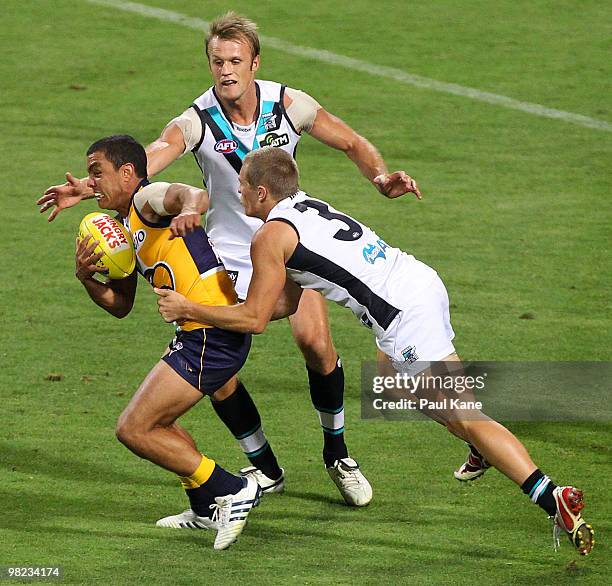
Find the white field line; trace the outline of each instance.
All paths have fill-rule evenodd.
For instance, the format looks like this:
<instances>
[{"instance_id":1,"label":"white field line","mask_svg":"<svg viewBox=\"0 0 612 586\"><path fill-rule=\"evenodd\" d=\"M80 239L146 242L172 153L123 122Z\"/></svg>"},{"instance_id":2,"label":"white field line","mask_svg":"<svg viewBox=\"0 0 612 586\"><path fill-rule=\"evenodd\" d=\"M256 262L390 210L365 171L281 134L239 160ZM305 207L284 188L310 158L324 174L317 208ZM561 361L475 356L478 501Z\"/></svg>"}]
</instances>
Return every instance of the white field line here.
<instances>
[{"instance_id":1,"label":"white field line","mask_svg":"<svg viewBox=\"0 0 612 586\"><path fill-rule=\"evenodd\" d=\"M292 44L274 37L260 36L263 45L286 53L365 73L374 76L382 77L416 87L459 96L520 111L540 117L562 120L566 122L597 130L612 131L612 123L570 112L549 108L539 104L521 101L509 97L455 84L440 81L405 72L399 69L374 64L322 50ZM134 2L119 0L85 0L91 4L110 7L201 31L207 30L209 23L205 20L160 8L153 7Z\"/></svg>"}]
</instances>

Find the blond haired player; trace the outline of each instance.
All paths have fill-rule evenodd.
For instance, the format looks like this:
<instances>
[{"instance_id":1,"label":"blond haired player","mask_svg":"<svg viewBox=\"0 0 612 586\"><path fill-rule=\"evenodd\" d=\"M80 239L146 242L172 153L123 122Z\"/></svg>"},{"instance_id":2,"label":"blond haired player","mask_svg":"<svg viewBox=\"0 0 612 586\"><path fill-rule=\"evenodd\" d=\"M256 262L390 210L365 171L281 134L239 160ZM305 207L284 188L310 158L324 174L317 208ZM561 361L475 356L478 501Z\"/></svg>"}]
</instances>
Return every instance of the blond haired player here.
<instances>
[{"instance_id":1,"label":"blond haired player","mask_svg":"<svg viewBox=\"0 0 612 586\"><path fill-rule=\"evenodd\" d=\"M440 362L447 368L459 370L460 364L452 342L454 335L450 321L449 302L445 287L435 271L420 261L385 242L366 225L299 190L297 165L289 155L277 149L266 148L251 153L246 157L240 173L240 187L246 214L265 222L254 236L251 251L254 274L244 303L221 307L208 307L189 301L176 292L156 289L160 311L166 321L199 319L237 332L261 333L274 312L274 300L281 294L287 280L293 281L305 290L314 289L329 299L349 309L375 336L382 364L400 373L428 374L431 363ZM554 520L555 538L563 530L580 554L589 554L594 544L592 528L582 519L583 492L572 486L558 486L534 464L524 446L508 429L476 410L463 408L452 410L433 407L426 414L446 426L451 433L474 446L490 463L514 482Z\"/></svg>"},{"instance_id":2,"label":"blond haired player","mask_svg":"<svg viewBox=\"0 0 612 586\"><path fill-rule=\"evenodd\" d=\"M190 107L167 124L158 140L147 147L149 177L155 175L186 153L193 152L201 171L211 201L205 226L235 285L239 298L245 298L252 273L249 251L252 236L262 223L259 219L246 216L240 202L238 190L238 176L245 154L264 146L273 146L294 155L302 133L306 132L327 146L344 152L376 189L388 198L395 198L410 192L421 198L417 183L403 171L389 173L382 157L374 146L304 92L274 82L255 79L260 63L260 44L255 23L230 11L212 22L206 38L206 54L214 85L194 100ZM358 506L367 504L372 497L371 487L348 452L344 437L344 376L341 362L332 341L324 299L318 294L308 290L303 295L297 311L290 319L293 336L305 359L312 402L319 416L324 438L323 459L331 478L335 482L347 503ZM66 184L49 188L39 202L43 204L42 210L56 206L49 217L51 221L60 210L91 194L86 182L77 180L68 173ZM271 478L255 467L245 472L254 476L264 489L282 481L282 477Z\"/></svg>"}]
</instances>

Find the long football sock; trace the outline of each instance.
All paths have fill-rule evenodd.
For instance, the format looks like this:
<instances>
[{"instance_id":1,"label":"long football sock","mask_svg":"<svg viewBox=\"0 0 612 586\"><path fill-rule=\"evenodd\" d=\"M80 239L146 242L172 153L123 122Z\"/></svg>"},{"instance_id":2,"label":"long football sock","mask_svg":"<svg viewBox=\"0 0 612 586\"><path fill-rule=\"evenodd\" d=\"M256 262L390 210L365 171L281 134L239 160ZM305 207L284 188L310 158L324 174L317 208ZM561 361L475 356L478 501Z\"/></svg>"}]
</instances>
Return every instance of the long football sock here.
<instances>
[{"instance_id":1,"label":"long football sock","mask_svg":"<svg viewBox=\"0 0 612 586\"><path fill-rule=\"evenodd\" d=\"M233 394L222 401L211 401L213 407L217 414L238 441L243 451L253 466L259 469L269 478L274 480L280 478L282 472L273 451L266 438L262 428L260 415L250 395L240 381L237 388Z\"/></svg>"},{"instance_id":2,"label":"long football sock","mask_svg":"<svg viewBox=\"0 0 612 586\"><path fill-rule=\"evenodd\" d=\"M537 504L551 516L556 515L556 504L553 495L553 490L557 487L550 478L537 469L533 472L521 486L522 491L530 497L532 501Z\"/></svg>"},{"instance_id":3,"label":"long football sock","mask_svg":"<svg viewBox=\"0 0 612 586\"><path fill-rule=\"evenodd\" d=\"M187 477L179 477L182 485L189 499L191 508L197 515L209 517L211 513L210 505L214 503L215 497L238 493L244 486L244 479L233 475L223 469L212 460L203 455L202 460L194 473Z\"/></svg>"},{"instance_id":4,"label":"long football sock","mask_svg":"<svg viewBox=\"0 0 612 586\"><path fill-rule=\"evenodd\" d=\"M312 403L318 414L323 433L324 442L323 453L323 460L327 467L333 466L334 461L348 457L348 450L344 440L344 410L343 406L344 384L344 375L341 361L338 357L335 369L327 375L322 375L306 366L308 375Z\"/></svg>"}]
</instances>

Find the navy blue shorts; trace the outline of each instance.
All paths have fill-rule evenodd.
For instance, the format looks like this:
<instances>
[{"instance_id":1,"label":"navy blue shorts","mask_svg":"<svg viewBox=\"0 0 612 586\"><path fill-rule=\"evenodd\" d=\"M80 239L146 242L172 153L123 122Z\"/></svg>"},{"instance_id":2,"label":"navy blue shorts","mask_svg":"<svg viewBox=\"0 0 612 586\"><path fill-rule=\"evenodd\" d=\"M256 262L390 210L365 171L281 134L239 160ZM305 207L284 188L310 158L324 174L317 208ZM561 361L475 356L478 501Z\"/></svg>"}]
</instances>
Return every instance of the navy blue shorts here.
<instances>
[{"instance_id":1,"label":"navy blue shorts","mask_svg":"<svg viewBox=\"0 0 612 586\"><path fill-rule=\"evenodd\" d=\"M241 369L247 358L251 343L251 335L228 331L213 327L188 331L178 330L176 336L169 345L169 352L161 358L190 384L204 394L211 395L222 386Z\"/></svg>"}]
</instances>

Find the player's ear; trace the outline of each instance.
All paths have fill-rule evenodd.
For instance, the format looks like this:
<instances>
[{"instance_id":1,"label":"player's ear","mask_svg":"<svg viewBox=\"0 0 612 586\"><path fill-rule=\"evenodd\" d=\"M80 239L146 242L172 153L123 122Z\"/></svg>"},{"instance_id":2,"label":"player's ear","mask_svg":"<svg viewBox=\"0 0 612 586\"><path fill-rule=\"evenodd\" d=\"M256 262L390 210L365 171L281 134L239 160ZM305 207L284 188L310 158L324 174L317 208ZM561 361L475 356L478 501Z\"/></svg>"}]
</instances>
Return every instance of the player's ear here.
<instances>
[{"instance_id":1,"label":"player's ear","mask_svg":"<svg viewBox=\"0 0 612 586\"><path fill-rule=\"evenodd\" d=\"M253 58L251 66L251 71L255 72L259 69L260 61L260 57L261 56L257 55Z\"/></svg>"},{"instance_id":2,"label":"player's ear","mask_svg":"<svg viewBox=\"0 0 612 586\"><path fill-rule=\"evenodd\" d=\"M127 179L133 177L135 173L135 169L133 164L131 163L126 163L121 167L120 171L122 178Z\"/></svg>"},{"instance_id":3,"label":"player's ear","mask_svg":"<svg viewBox=\"0 0 612 586\"><path fill-rule=\"evenodd\" d=\"M265 186L261 185L257 187L258 199L258 201L261 203L265 201L267 197L268 193L268 191Z\"/></svg>"}]
</instances>

